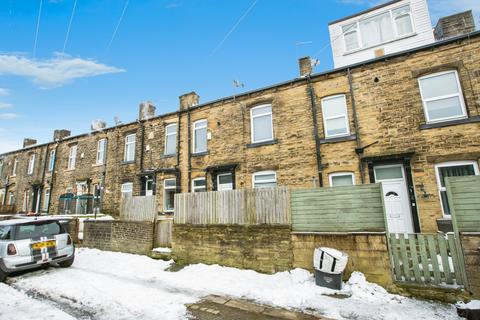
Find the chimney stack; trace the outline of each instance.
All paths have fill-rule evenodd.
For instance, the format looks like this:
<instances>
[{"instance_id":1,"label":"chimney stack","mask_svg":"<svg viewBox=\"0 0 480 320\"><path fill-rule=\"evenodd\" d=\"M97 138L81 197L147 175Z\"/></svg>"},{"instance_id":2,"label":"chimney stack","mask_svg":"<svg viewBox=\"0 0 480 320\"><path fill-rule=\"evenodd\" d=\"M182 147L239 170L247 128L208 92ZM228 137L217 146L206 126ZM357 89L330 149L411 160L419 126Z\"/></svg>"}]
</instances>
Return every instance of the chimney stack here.
<instances>
[{"instance_id":1,"label":"chimney stack","mask_svg":"<svg viewBox=\"0 0 480 320\"><path fill-rule=\"evenodd\" d=\"M106 123L105 121L101 120L93 120L91 123L91 130L92 132L97 131L101 131L105 129L107 124Z\"/></svg>"},{"instance_id":2,"label":"chimney stack","mask_svg":"<svg viewBox=\"0 0 480 320\"><path fill-rule=\"evenodd\" d=\"M305 77L312 74L312 65L311 58L307 56L299 59L299 65L300 75L301 77Z\"/></svg>"},{"instance_id":3,"label":"chimney stack","mask_svg":"<svg viewBox=\"0 0 480 320\"><path fill-rule=\"evenodd\" d=\"M139 108L139 120L147 120L156 116L155 115L156 108L151 101L147 101L145 102L140 103Z\"/></svg>"},{"instance_id":4,"label":"chimney stack","mask_svg":"<svg viewBox=\"0 0 480 320\"><path fill-rule=\"evenodd\" d=\"M61 130L54 130L53 140L56 141L58 141L70 136L71 134L72 133L68 130L64 129L59 129Z\"/></svg>"},{"instance_id":5,"label":"chimney stack","mask_svg":"<svg viewBox=\"0 0 480 320\"><path fill-rule=\"evenodd\" d=\"M180 96L179 98L180 102L180 110L185 110L199 104L199 98L200 98L194 91Z\"/></svg>"},{"instance_id":6,"label":"chimney stack","mask_svg":"<svg viewBox=\"0 0 480 320\"><path fill-rule=\"evenodd\" d=\"M37 144L37 140L29 138L25 138L23 141L23 148Z\"/></svg>"},{"instance_id":7,"label":"chimney stack","mask_svg":"<svg viewBox=\"0 0 480 320\"><path fill-rule=\"evenodd\" d=\"M445 17L440 18L437 23L434 29L434 36L437 41L473 32L475 31L475 24L472 12L471 10L459 13Z\"/></svg>"}]
</instances>

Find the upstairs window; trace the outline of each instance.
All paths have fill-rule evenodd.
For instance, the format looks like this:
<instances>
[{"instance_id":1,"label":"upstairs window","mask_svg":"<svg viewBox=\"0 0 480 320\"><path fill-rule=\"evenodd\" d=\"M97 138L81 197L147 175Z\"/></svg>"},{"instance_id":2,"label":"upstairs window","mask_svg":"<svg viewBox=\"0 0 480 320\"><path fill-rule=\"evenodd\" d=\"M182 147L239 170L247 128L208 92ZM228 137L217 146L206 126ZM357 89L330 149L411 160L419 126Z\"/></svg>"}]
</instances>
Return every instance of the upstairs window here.
<instances>
[{"instance_id":1,"label":"upstairs window","mask_svg":"<svg viewBox=\"0 0 480 320\"><path fill-rule=\"evenodd\" d=\"M201 178L196 178L192 180L192 191L195 192L206 192L206 179L203 177L199 177Z\"/></svg>"},{"instance_id":2,"label":"upstairs window","mask_svg":"<svg viewBox=\"0 0 480 320\"><path fill-rule=\"evenodd\" d=\"M462 118L467 116L464 103L464 99L462 93L457 71L452 70L433 74L422 77L418 79L426 118L427 122L438 122Z\"/></svg>"},{"instance_id":3,"label":"upstairs window","mask_svg":"<svg viewBox=\"0 0 480 320\"><path fill-rule=\"evenodd\" d=\"M207 120L200 120L193 123L193 153L199 153L206 152L207 150Z\"/></svg>"},{"instance_id":4,"label":"upstairs window","mask_svg":"<svg viewBox=\"0 0 480 320\"><path fill-rule=\"evenodd\" d=\"M344 35L345 47L345 51L351 51L359 48L360 44L359 42L357 25L356 23L341 27Z\"/></svg>"},{"instance_id":5,"label":"upstairs window","mask_svg":"<svg viewBox=\"0 0 480 320\"><path fill-rule=\"evenodd\" d=\"M345 95L337 95L335 96L327 97L321 100L324 128L325 138L335 137L349 135L349 131L348 118Z\"/></svg>"},{"instance_id":6,"label":"upstairs window","mask_svg":"<svg viewBox=\"0 0 480 320\"><path fill-rule=\"evenodd\" d=\"M174 210L174 196L176 192L176 180L177 179L174 178L170 179L165 179L164 182L164 211L167 212L173 212Z\"/></svg>"},{"instance_id":7,"label":"upstairs window","mask_svg":"<svg viewBox=\"0 0 480 320\"><path fill-rule=\"evenodd\" d=\"M413 33L413 26L410 7L411 6L408 5L392 10L392 14L394 21L394 23L396 30L398 36L401 36Z\"/></svg>"},{"instance_id":8,"label":"upstairs window","mask_svg":"<svg viewBox=\"0 0 480 320\"><path fill-rule=\"evenodd\" d=\"M31 154L29 158L27 169L27 174L32 175L34 171L35 161L35 154Z\"/></svg>"},{"instance_id":9,"label":"upstairs window","mask_svg":"<svg viewBox=\"0 0 480 320\"><path fill-rule=\"evenodd\" d=\"M276 176L276 172L274 171L260 171L262 172L257 172L253 174L253 188L269 188L276 187L277 185Z\"/></svg>"},{"instance_id":10,"label":"upstairs window","mask_svg":"<svg viewBox=\"0 0 480 320\"><path fill-rule=\"evenodd\" d=\"M55 162L55 156L56 152L55 150L51 150L49 156L49 162L48 171L50 171L50 172L54 170Z\"/></svg>"},{"instance_id":11,"label":"upstairs window","mask_svg":"<svg viewBox=\"0 0 480 320\"><path fill-rule=\"evenodd\" d=\"M372 46L392 40L394 37L394 33L390 15L389 11L370 18L365 19L359 22L359 23L363 45L364 47L368 47Z\"/></svg>"},{"instance_id":12,"label":"upstairs window","mask_svg":"<svg viewBox=\"0 0 480 320\"><path fill-rule=\"evenodd\" d=\"M355 185L355 178L353 173L349 172L340 172L336 173L333 173L329 175L329 179L330 185L331 187L346 186L350 186Z\"/></svg>"},{"instance_id":13,"label":"upstairs window","mask_svg":"<svg viewBox=\"0 0 480 320\"><path fill-rule=\"evenodd\" d=\"M108 141L105 139L99 139L97 143L96 163L97 165L101 165L104 164L105 160L106 142Z\"/></svg>"},{"instance_id":14,"label":"upstairs window","mask_svg":"<svg viewBox=\"0 0 480 320\"><path fill-rule=\"evenodd\" d=\"M167 155L171 155L176 154L177 126L177 124L170 124L165 127L165 145L164 154Z\"/></svg>"},{"instance_id":15,"label":"upstairs window","mask_svg":"<svg viewBox=\"0 0 480 320\"><path fill-rule=\"evenodd\" d=\"M72 170L75 169L76 163L77 149L77 145L73 145L75 146L71 146L69 151L69 155L67 168L68 170Z\"/></svg>"},{"instance_id":16,"label":"upstairs window","mask_svg":"<svg viewBox=\"0 0 480 320\"><path fill-rule=\"evenodd\" d=\"M261 105L251 109L251 137L252 143L256 143L273 140L273 134L272 113L272 109L271 105Z\"/></svg>"},{"instance_id":17,"label":"upstairs window","mask_svg":"<svg viewBox=\"0 0 480 320\"><path fill-rule=\"evenodd\" d=\"M124 162L133 162L135 159L135 154L136 138L136 134L130 134L125 137L124 160Z\"/></svg>"},{"instance_id":18,"label":"upstairs window","mask_svg":"<svg viewBox=\"0 0 480 320\"><path fill-rule=\"evenodd\" d=\"M12 175L12 176L16 176L16 172L18 163L18 159L16 157L13 162Z\"/></svg>"}]
</instances>

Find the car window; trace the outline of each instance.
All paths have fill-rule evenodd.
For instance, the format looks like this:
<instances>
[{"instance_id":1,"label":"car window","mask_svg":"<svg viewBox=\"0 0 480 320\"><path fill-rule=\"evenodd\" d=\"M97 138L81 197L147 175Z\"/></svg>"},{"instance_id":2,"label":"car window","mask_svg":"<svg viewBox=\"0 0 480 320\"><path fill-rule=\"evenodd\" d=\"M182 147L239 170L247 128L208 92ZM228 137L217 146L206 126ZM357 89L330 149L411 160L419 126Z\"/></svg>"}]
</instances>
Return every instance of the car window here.
<instances>
[{"instance_id":1,"label":"car window","mask_svg":"<svg viewBox=\"0 0 480 320\"><path fill-rule=\"evenodd\" d=\"M54 221L48 221L46 222L33 222L31 223L18 225L16 228L16 234L15 239L18 240L24 239L35 238L46 236L56 235L57 234L64 233L63 229L58 222Z\"/></svg>"},{"instance_id":2,"label":"car window","mask_svg":"<svg viewBox=\"0 0 480 320\"><path fill-rule=\"evenodd\" d=\"M11 238L11 226L0 226L0 240L7 240Z\"/></svg>"}]
</instances>

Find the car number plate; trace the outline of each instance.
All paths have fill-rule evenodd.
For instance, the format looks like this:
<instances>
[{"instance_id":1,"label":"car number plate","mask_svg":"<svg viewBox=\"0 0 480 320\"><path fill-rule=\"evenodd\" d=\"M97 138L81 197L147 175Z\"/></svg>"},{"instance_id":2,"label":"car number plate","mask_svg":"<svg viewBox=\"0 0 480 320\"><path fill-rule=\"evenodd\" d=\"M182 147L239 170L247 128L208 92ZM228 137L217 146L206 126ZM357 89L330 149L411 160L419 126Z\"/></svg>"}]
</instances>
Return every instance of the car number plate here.
<instances>
[{"instance_id":1,"label":"car number plate","mask_svg":"<svg viewBox=\"0 0 480 320\"><path fill-rule=\"evenodd\" d=\"M32 244L32 248L35 249L39 249L51 247L55 247L56 245L56 241L54 240L49 240L51 241L46 241L34 243Z\"/></svg>"}]
</instances>

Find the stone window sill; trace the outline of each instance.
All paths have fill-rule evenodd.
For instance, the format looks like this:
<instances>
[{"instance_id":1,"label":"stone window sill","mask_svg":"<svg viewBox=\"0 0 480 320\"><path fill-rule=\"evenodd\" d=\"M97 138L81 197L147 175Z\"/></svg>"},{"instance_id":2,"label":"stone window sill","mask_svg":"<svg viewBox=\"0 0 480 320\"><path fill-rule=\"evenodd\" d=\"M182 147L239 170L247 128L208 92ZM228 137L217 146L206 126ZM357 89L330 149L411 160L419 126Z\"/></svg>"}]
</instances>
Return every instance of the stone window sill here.
<instances>
[{"instance_id":1,"label":"stone window sill","mask_svg":"<svg viewBox=\"0 0 480 320\"><path fill-rule=\"evenodd\" d=\"M121 164L124 165L128 165L135 164L135 160L131 161L122 161Z\"/></svg>"},{"instance_id":2,"label":"stone window sill","mask_svg":"<svg viewBox=\"0 0 480 320\"><path fill-rule=\"evenodd\" d=\"M420 130L424 130L428 129L445 127L463 124L473 123L480 122L480 116L474 116L472 117L466 118L447 121L435 123L431 123L423 124L420 126Z\"/></svg>"},{"instance_id":3,"label":"stone window sill","mask_svg":"<svg viewBox=\"0 0 480 320\"><path fill-rule=\"evenodd\" d=\"M207 151L203 152L193 153L190 155L193 157L199 157L208 155L210 153Z\"/></svg>"},{"instance_id":4,"label":"stone window sill","mask_svg":"<svg viewBox=\"0 0 480 320\"><path fill-rule=\"evenodd\" d=\"M75 168L71 169L67 169L63 172L70 172L75 171Z\"/></svg>"},{"instance_id":5,"label":"stone window sill","mask_svg":"<svg viewBox=\"0 0 480 320\"><path fill-rule=\"evenodd\" d=\"M175 153L173 154L163 154L161 157L161 159L165 159L172 158L176 157L178 155Z\"/></svg>"},{"instance_id":6,"label":"stone window sill","mask_svg":"<svg viewBox=\"0 0 480 320\"><path fill-rule=\"evenodd\" d=\"M102 164L98 164L94 163L96 164L92 164L92 167L100 167L106 165L104 163Z\"/></svg>"},{"instance_id":7,"label":"stone window sill","mask_svg":"<svg viewBox=\"0 0 480 320\"><path fill-rule=\"evenodd\" d=\"M356 140L356 136L354 133L353 135L343 136L339 137L327 138L320 139L320 144L324 144L333 143L339 142L352 141Z\"/></svg>"},{"instance_id":8,"label":"stone window sill","mask_svg":"<svg viewBox=\"0 0 480 320\"><path fill-rule=\"evenodd\" d=\"M274 140L272 140L260 142L248 144L245 146L248 148L253 148L265 146L269 145L273 145L278 143L278 140L276 139Z\"/></svg>"}]
</instances>

